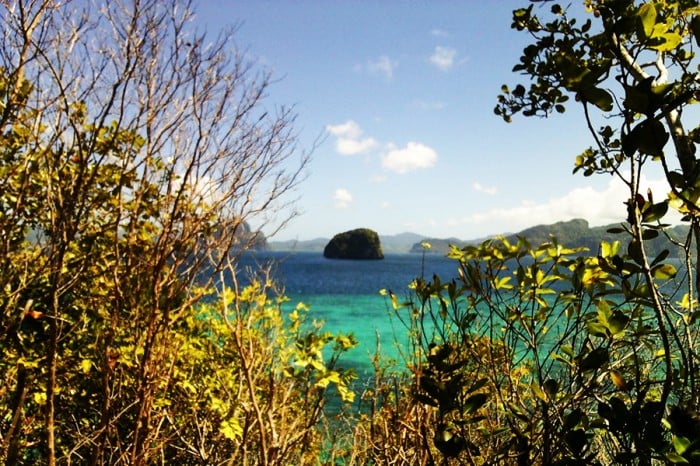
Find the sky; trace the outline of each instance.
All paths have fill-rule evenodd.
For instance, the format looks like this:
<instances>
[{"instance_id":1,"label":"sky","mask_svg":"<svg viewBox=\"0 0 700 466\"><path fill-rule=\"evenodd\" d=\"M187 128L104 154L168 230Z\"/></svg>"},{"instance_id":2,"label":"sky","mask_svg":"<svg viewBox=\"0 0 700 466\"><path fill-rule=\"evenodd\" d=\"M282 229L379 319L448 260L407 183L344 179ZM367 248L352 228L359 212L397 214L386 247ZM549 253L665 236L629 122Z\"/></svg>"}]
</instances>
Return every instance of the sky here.
<instances>
[{"instance_id":1,"label":"sky","mask_svg":"<svg viewBox=\"0 0 700 466\"><path fill-rule=\"evenodd\" d=\"M492 112L502 84L522 83L522 78L511 71L528 39L524 33L510 29L512 10L527 4L526 0L361 1L357 0L201 0L197 8L197 23L212 32L226 26L236 26L236 44L255 65L272 72L275 80L269 90L265 106L294 106L300 149L314 149L305 179L293 194L300 214L271 240L327 238L354 228L371 228L383 236L411 232L434 238L474 239L574 218L585 218L593 226L619 222L625 218L625 188L613 178L604 174L588 178L572 173L575 157L592 143L579 107L571 105L565 114L546 119L517 117L509 125ZM653 189L655 180L644 180Z\"/></svg>"}]
</instances>

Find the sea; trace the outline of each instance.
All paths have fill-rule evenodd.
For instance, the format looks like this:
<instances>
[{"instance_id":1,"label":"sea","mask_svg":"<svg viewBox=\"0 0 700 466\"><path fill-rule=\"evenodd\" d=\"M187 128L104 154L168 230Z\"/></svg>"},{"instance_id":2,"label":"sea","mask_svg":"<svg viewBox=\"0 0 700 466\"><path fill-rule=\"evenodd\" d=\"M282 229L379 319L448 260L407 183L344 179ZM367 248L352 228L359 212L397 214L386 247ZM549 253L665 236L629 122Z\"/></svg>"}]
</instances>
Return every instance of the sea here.
<instances>
[{"instance_id":1,"label":"sea","mask_svg":"<svg viewBox=\"0 0 700 466\"><path fill-rule=\"evenodd\" d=\"M372 370L372 361L377 351L387 364L401 365L402 351L406 349L407 331L397 315L388 296L379 292L385 290L390 291L402 301L410 297L409 284L417 278L422 277L429 279L437 274L444 282L457 276L457 261L434 253L386 254L383 260L344 260L324 258L322 252L306 252L256 251L245 253L239 263L241 269L272 263L273 279L284 288L284 293L290 300L285 305L290 312L299 302L309 306L308 318L324 322L323 329L331 332L353 333L359 345L342 356L338 366L354 368L360 378L368 377Z\"/></svg>"}]
</instances>

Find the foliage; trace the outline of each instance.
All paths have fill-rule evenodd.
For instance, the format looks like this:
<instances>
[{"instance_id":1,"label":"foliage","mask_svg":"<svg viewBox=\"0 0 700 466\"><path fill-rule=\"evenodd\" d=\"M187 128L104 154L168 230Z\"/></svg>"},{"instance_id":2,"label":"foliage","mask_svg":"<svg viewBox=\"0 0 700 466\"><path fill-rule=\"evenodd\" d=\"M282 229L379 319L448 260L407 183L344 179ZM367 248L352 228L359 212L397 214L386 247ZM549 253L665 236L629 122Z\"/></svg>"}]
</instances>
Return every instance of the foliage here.
<instances>
[{"instance_id":1,"label":"foliage","mask_svg":"<svg viewBox=\"0 0 700 466\"><path fill-rule=\"evenodd\" d=\"M340 233L335 235L324 249L324 257L330 258L349 259L383 259L383 254L381 245L378 234L373 230L365 228L361 228Z\"/></svg>"},{"instance_id":2,"label":"foliage","mask_svg":"<svg viewBox=\"0 0 700 466\"><path fill-rule=\"evenodd\" d=\"M512 28L528 33L532 39L514 69L530 80L527 85L503 86L494 112L509 122L515 114L544 117L564 112L573 100L580 105L594 144L576 158L574 171L589 176L597 173L614 174L629 188L629 198L619 226L609 230L611 237L590 248L567 248L553 236L535 244L522 237L500 238L452 249L449 255L458 262L459 278L443 284L439 277L417 279L409 300L402 303L392 295L392 304L414 338L409 395L434 421L420 432L431 452L445 464L545 464L562 465L615 464L700 464L700 393L698 389L698 314L700 219L697 203L700 172L695 155L700 127L685 129L682 116L691 115L700 90L696 46L700 46L700 8L694 0L584 0L586 18L574 18L567 7L544 0L514 11ZM639 180L652 169L664 174L668 186L666 193L649 193ZM685 238L667 236L672 211L677 212L687 226ZM391 405L407 420L410 401Z\"/></svg>"},{"instance_id":3,"label":"foliage","mask_svg":"<svg viewBox=\"0 0 700 466\"><path fill-rule=\"evenodd\" d=\"M340 354L355 344L351 336L329 335L306 323L301 310L284 317L266 282L239 291L235 286L237 255L260 240L245 225L256 217L265 225L285 203L284 194L295 187L308 159L295 151L294 116L287 108L274 111L261 107L270 76L256 73L232 48L230 30L213 41L193 29L187 2L138 1L68 4L59 1L2 1L2 39L0 50L0 208L0 374L0 457L5 464L224 464L282 464L307 462L319 448L316 429L331 386L348 402L353 394L346 388L352 374L334 367Z\"/></svg>"},{"instance_id":4,"label":"foliage","mask_svg":"<svg viewBox=\"0 0 700 466\"><path fill-rule=\"evenodd\" d=\"M174 359L169 379L164 387L162 403L165 413L164 438L171 439L165 444L162 459L169 463L200 464L314 464L323 448L321 434L318 428L328 396L329 387L334 386L343 402L351 402L354 395L349 386L355 372L337 367L338 357L357 344L352 336L321 331L321 323L309 323L306 318L307 307L300 302L292 312L285 315L281 307L287 300L283 297L271 298L270 284L257 280L238 292L229 288L223 288L215 302L202 305L182 322L173 348L181 357Z\"/></svg>"}]
</instances>

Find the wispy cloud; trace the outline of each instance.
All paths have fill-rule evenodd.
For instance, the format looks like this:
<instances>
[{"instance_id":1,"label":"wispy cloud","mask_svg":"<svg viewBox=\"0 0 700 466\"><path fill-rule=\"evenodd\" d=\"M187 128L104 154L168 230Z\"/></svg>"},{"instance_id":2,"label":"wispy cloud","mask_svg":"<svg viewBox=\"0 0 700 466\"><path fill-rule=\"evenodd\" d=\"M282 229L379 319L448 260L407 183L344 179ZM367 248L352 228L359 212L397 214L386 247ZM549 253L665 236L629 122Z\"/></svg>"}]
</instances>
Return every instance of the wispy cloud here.
<instances>
[{"instance_id":1,"label":"wispy cloud","mask_svg":"<svg viewBox=\"0 0 700 466\"><path fill-rule=\"evenodd\" d=\"M362 72L367 72L371 74L384 76L387 80L391 80L393 77L394 71L398 65L398 62L385 55L381 55L378 59L369 61L364 64L359 64L355 66L355 71Z\"/></svg>"},{"instance_id":2,"label":"wispy cloud","mask_svg":"<svg viewBox=\"0 0 700 466\"><path fill-rule=\"evenodd\" d=\"M401 174L420 169L424 169L433 167L437 160L437 153L431 148L418 142L409 142L404 148L398 148L392 145L390 146L388 152L382 157L382 164L384 168L395 172Z\"/></svg>"},{"instance_id":3,"label":"wispy cloud","mask_svg":"<svg viewBox=\"0 0 700 466\"><path fill-rule=\"evenodd\" d=\"M368 151L375 147L377 143L376 140L370 137L363 137L363 132L357 123L353 119L344 123L336 125L327 125L326 130L332 135L336 137L336 142L335 147L337 152L344 155L353 155L363 153Z\"/></svg>"},{"instance_id":4,"label":"wispy cloud","mask_svg":"<svg viewBox=\"0 0 700 466\"><path fill-rule=\"evenodd\" d=\"M453 48L441 46L436 46L433 54L430 58L430 62L438 68L443 71L447 71L451 69L454 65L457 54L457 50Z\"/></svg>"},{"instance_id":5,"label":"wispy cloud","mask_svg":"<svg viewBox=\"0 0 700 466\"><path fill-rule=\"evenodd\" d=\"M490 195L495 195L498 191L496 187L489 186L485 186L478 182L473 183L473 189L474 191Z\"/></svg>"},{"instance_id":6,"label":"wispy cloud","mask_svg":"<svg viewBox=\"0 0 700 466\"><path fill-rule=\"evenodd\" d=\"M433 28L430 33L431 33L432 36L437 37L448 37L449 35L450 34L446 31L442 29L438 28Z\"/></svg>"},{"instance_id":7,"label":"wispy cloud","mask_svg":"<svg viewBox=\"0 0 700 466\"><path fill-rule=\"evenodd\" d=\"M442 101L430 101L418 100L413 103L420 109L428 111L437 111L445 109L448 105Z\"/></svg>"},{"instance_id":8,"label":"wispy cloud","mask_svg":"<svg viewBox=\"0 0 700 466\"><path fill-rule=\"evenodd\" d=\"M624 203L629 195L628 188L616 178L612 178L604 190L596 190L592 187L577 188L557 198L553 198L541 203L529 201L524 201L519 205L508 207L501 207L478 213L462 218L455 218L448 221L449 226L482 226L489 225L490 233L513 232L538 224L549 224L554 222L576 218L585 218L592 226L603 225L619 222L626 217L626 207ZM640 182L644 192L648 187L660 198L664 191L664 182L660 180L649 180L643 178Z\"/></svg>"},{"instance_id":9,"label":"wispy cloud","mask_svg":"<svg viewBox=\"0 0 700 466\"><path fill-rule=\"evenodd\" d=\"M349 207L353 200L352 194L347 189L341 188L336 189L333 197L334 203L335 208L340 209L344 209Z\"/></svg>"}]
</instances>

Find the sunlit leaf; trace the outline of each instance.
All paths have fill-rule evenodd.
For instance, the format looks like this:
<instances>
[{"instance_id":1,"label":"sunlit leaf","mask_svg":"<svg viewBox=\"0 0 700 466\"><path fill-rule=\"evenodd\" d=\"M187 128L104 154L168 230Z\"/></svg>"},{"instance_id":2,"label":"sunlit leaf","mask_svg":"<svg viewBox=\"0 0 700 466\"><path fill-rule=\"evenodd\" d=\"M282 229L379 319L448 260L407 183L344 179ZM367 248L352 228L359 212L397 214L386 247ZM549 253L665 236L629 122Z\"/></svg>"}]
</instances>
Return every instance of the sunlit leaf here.
<instances>
[{"instance_id":1,"label":"sunlit leaf","mask_svg":"<svg viewBox=\"0 0 700 466\"><path fill-rule=\"evenodd\" d=\"M222 421L220 425L220 431L222 435L226 438L230 440L236 440L242 436L243 430L239 423L237 419L231 417L230 419Z\"/></svg>"},{"instance_id":2,"label":"sunlit leaf","mask_svg":"<svg viewBox=\"0 0 700 466\"><path fill-rule=\"evenodd\" d=\"M548 402L549 400L547 396L536 381L533 381L530 386L531 389L536 398L537 398L544 402Z\"/></svg>"},{"instance_id":3,"label":"sunlit leaf","mask_svg":"<svg viewBox=\"0 0 700 466\"><path fill-rule=\"evenodd\" d=\"M680 436L675 435L672 440L674 449L679 455L683 455L688 449L692 443L688 438Z\"/></svg>"},{"instance_id":4,"label":"sunlit leaf","mask_svg":"<svg viewBox=\"0 0 700 466\"><path fill-rule=\"evenodd\" d=\"M667 461L668 460L674 464L690 464L688 460L681 456L676 453L670 452L666 454Z\"/></svg>"},{"instance_id":5,"label":"sunlit leaf","mask_svg":"<svg viewBox=\"0 0 700 466\"><path fill-rule=\"evenodd\" d=\"M653 29L656 22L657 13L655 8L652 3L648 3L641 5L638 11L638 17L641 24L641 28L640 31L643 35L642 39L646 39L652 35Z\"/></svg>"},{"instance_id":6,"label":"sunlit leaf","mask_svg":"<svg viewBox=\"0 0 700 466\"><path fill-rule=\"evenodd\" d=\"M653 276L657 279L662 280L666 280L671 279L675 277L677 273L677 269L672 264L668 264L668 263L657 266L652 269Z\"/></svg>"},{"instance_id":7,"label":"sunlit leaf","mask_svg":"<svg viewBox=\"0 0 700 466\"><path fill-rule=\"evenodd\" d=\"M679 46L682 41L682 36L673 32L663 34L660 38L659 44L651 46L651 48L660 52L669 52L675 50Z\"/></svg>"},{"instance_id":8,"label":"sunlit leaf","mask_svg":"<svg viewBox=\"0 0 700 466\"><path fill-rule=\"evenodd\" d=\"M611 379L616 388L617 388L621 390L625 390L627 386L627 384L622 374L615 370L611 370L610 373Z\"/></svg>"},{"instance_id":9,"label":"sunlit leaf","mask_svg":"<svg viewBox=\"0 0 700 466\"><path fill-rule=\"evenodd\" d=\"M591 103L605 112L613 110L613 99L609 92L603 89L596 87L588 87L581 89L579 93L582 99Z\"/></svg>"}]
</instances>

